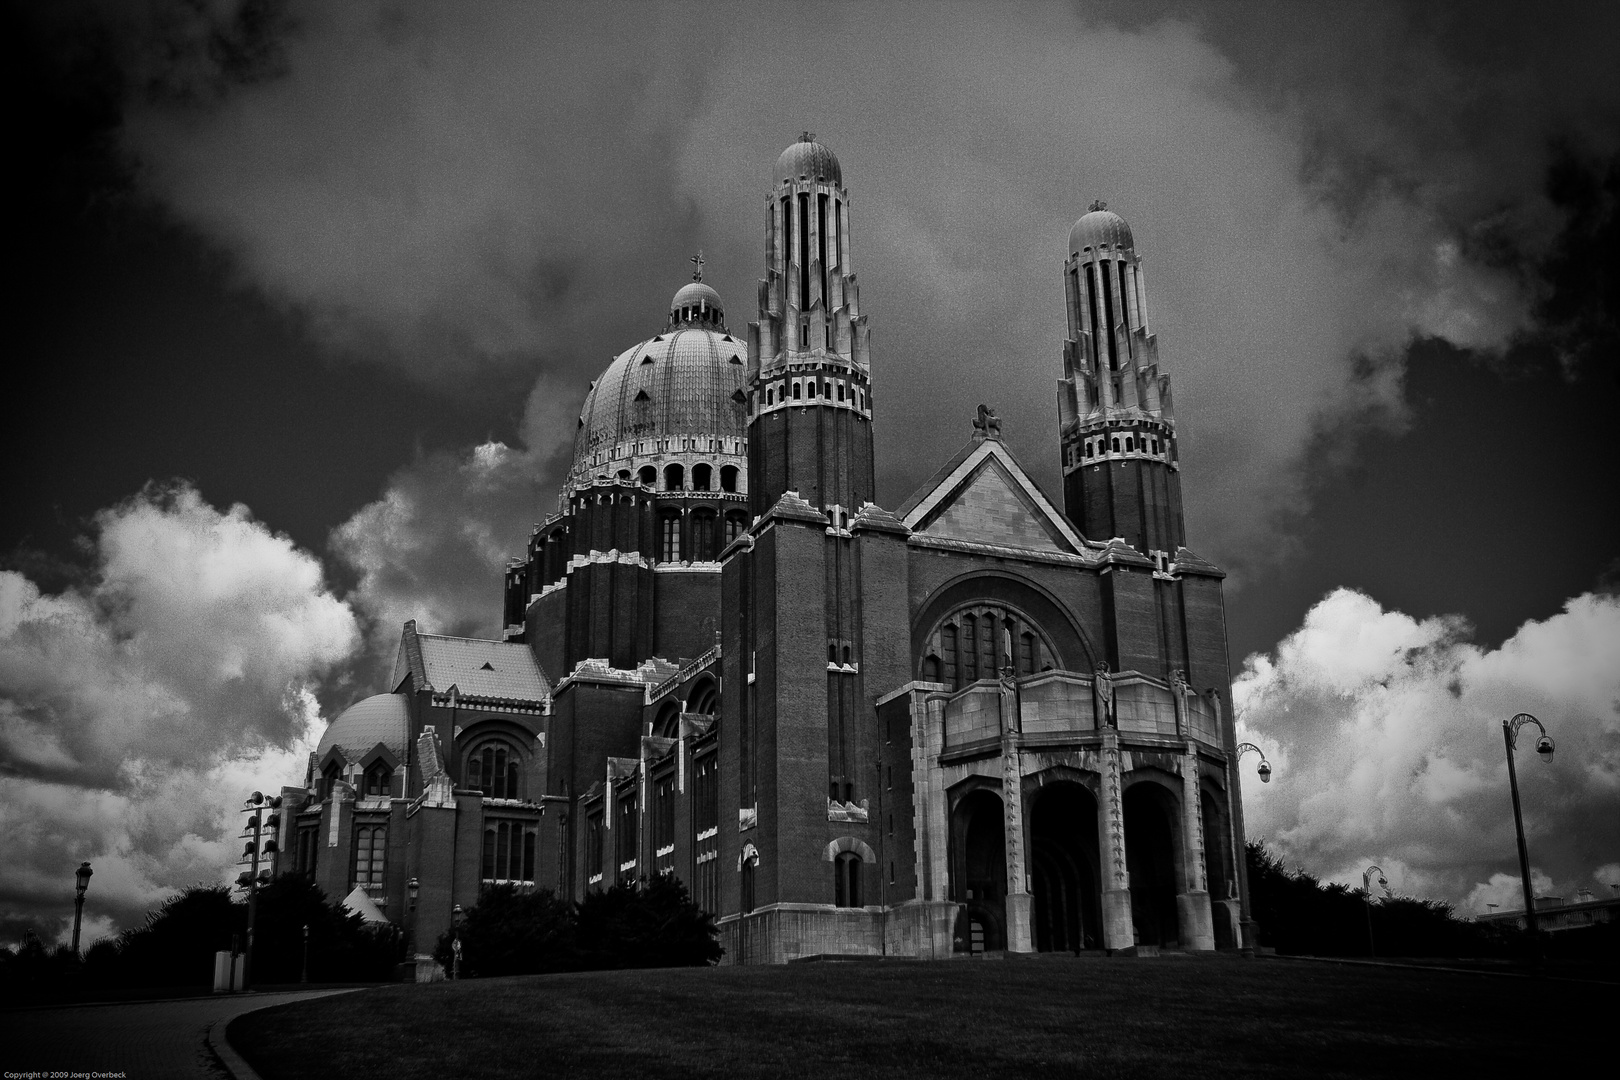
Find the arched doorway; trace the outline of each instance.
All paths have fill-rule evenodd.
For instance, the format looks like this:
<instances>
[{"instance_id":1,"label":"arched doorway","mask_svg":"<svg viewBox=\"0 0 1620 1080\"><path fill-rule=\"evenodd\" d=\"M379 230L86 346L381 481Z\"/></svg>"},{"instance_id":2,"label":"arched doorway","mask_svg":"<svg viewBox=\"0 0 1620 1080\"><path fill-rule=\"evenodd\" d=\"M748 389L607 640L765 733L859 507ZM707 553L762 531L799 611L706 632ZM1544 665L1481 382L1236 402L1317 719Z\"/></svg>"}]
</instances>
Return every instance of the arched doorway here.
<instances>
[{"instance_id":1,"label":"arched doorway","mask_svg":"<svg viewBox=\"0 0 1620 1080\"><path fill-rule=\"evenodd\" d=\"M1097 811L1094 796L1082 785L1073 781L1057 781L1046 785L1037 793L1031 808L1031 867L1035 945L1038 951L1077 951L1101 946Z\"/></svg>"},{"instance_id":2,"label":"arched doorway","mask_svg":"<svg viewBox=\"0 0 1620 1080\"><path fill-rule=\"evenodd\" d=\"M1127 788L1123 798L1124 835L1131 896L1132 913L1138 945L1178 945L1180 937L1176 899L1180 886L1178 867L1178 834L1175 824L1179 812L1174 796L1162 786L1151 781L1140 781Z\"/></svg>"},{"instance_id":3,"label":"arched doorway","mask_svg":"<svg viewBox=\"0 0 1620 1080\"><path fill-rule=\"evenodd\" d=\"M998 792L979 788L967 794L958 801L952 815L951 897L959 906L963 916L957 947L962 951L990 951L1006 949L1006 876L1003 804Z\"/></svg>"}]
</instances>

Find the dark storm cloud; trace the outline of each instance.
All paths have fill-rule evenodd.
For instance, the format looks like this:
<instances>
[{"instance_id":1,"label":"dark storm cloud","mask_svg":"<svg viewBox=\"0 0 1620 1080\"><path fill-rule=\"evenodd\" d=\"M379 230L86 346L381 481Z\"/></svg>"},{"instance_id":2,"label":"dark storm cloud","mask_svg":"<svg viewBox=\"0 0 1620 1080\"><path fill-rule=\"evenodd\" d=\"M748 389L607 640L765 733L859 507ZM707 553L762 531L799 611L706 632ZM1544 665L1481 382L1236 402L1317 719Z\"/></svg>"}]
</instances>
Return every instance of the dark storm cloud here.
<instances>
[{"instance_id":1,"label":"dark storm cloud","mask_svg":"<svg viewBox=\"0 0 1620 1080\"><path fill-rule=\"evenodd\" d=\"M1413 336L1439 336L1465 348L1497 350L1529 326L1539 287L1522 273L1544 255L1563 218L1543 192L1551 132L1606 150L1607 127L1574 123L1611 107L1588 19L1538 20L1507 35L1424 6L1179 8L1127 12L1103 7L504 7L294 4L259 17L260 43L232 4L209 10L236 30L167 34L187 41L249 40L250 46L179 49L181 74L146 82L209 90L150 95L131 111L125 137L149 191L232 254L245 280L314 319L334 346L430 379L468 379L487 362L530 364L573 400L614 351L652 331L691 246L702 244L737 325L746 319L760 260L760 203L771 158L800 126L815 128L843 158L855 201L855 261L876 328L883 499L894 503L967 433L938 422L995 398L1014 444L1050 484L1054 479L1052 386L1063 327L1057 276L1067 225L1098 195L1130 218L1149 267L1150 311L1182 402L1192 529L1205 553L1244 572L1277 556L1280 527L1309 507L1303 453L1320 435L1401 423L1403 360ZM212 57L248 55L247 80L198 74Z\"/></svg>"}]
</instances>

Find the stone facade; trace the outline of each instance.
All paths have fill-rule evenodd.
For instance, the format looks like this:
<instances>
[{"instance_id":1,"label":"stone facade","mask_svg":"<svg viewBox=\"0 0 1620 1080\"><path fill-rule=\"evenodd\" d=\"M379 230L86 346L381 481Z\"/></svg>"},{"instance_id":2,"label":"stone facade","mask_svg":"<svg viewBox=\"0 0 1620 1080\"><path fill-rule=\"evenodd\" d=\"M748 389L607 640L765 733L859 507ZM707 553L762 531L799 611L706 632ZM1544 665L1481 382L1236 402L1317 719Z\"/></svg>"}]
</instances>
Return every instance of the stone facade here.
<instances>
[{"instance_id":1,"label":"stone facade","mask_svg":"<svg viewBox=\"0 0 1620 1080\"><path fill-rule=\"evenodd\" d=\"M676 293L663 333L622 353L589 391L559 509L506 571L502 642L404 634L391 688L336 719L282 823L284 857L338 896L361 884L424 952L491 881L552 889L573 899L616 882L674 873L717 918L728 963L782 962L820 954L943 958L964 952L1238 948L1247 911L1221 571L1185 547L1170 377L1161 368L1130 228L1098 204L1076 224L1062 278L1069 321L1058 388L1062 507L1037 486L1004 443L995 413L981 406L967 443L898 509L874 503L873 358L853 266L852 202L836 157L808 135L781 155L767 200L766 273L746 339L731 337L720 297L698 279Z\"/></svg>"}]
</instances>

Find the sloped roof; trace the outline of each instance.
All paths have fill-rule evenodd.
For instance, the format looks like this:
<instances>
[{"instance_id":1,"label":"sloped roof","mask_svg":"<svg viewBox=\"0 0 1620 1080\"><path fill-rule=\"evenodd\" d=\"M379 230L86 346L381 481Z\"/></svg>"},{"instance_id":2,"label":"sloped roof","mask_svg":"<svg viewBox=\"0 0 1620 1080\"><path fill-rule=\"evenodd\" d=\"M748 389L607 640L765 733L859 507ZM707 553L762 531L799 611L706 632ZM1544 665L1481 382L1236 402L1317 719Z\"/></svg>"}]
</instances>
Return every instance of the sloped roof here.
<instances>
[{"instance_id":1,"label":"sloped roof","mask_svg":"<svg viewBox=\"0 0 1620 1080\"><path fill-rule=\"evenodd\" d=\"M366 923L385 923L389 921L363 887L358 885L342 900L342 906L349 911L360 915Z\"/></svg>"},{"instance_id":2,"label":"sloped roof","mask_svg":"<svg viewBox=\"0 0 1620 1080\"><path fill-rule=\"evenodd\" d=\"M406 622L393 678L396 689L409 675L415 690L429 689L443 694L455 685L461 695L470 698L534 702L542 702L550 697L551 686L526 645L518 643L420 633L412 621Z\"/></svg>"},{"instance_id":3,"label":"sloped roof","mask_svg":"<svg viewBox=\"0 0 1620 1080\"><path fill-rule=\"evenodd\" d=\"M899 512L905 526L918 533L1009 548L1057 552L1094 559L1095 552L1032 480L999 438L976 438L968 443L905 503Z\"/></svg>"}]
</instances>

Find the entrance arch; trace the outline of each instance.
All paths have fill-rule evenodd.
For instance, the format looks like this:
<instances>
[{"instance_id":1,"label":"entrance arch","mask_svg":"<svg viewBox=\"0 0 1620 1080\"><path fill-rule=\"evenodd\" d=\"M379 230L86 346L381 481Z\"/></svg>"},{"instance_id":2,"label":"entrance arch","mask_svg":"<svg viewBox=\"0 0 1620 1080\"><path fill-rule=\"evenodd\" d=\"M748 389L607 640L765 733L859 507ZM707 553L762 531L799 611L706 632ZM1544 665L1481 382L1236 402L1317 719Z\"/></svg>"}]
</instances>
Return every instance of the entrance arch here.
<instances>
[{"instance_id":1,"label":"entrance arch","mask_svg":"<svg viewBox=\"0 0 1620 1080\"><path fill-rule=\"evenodd\" d=\"M1180 935L1176 897L1182 889L1180 866L1179 808L1176 798L1164 787L1150 780L1141 780L1125 789L1122 804L1127 867L1130 878L1131 905L1137 943L1145 945L1180 945Z\"/></svg>"},{"instance_id":2,"label":"entrance arch","mask_svg":"<svg viewBox=\"0 0 1620 1080\"><path fill-rule=\"evenodd\" d=\"M957 947L962 951L990 951L1006 949L1006 868L1003 802L995 790L981 788L963 795L953 810L951 824L951 897L965 917Z\"/></svg>"},{"instance_id":3,"label":"entrance arch","mask_svg":"<svg viewBox=\"0 0 1620 1080\"><path fill-rule=\"evenodd\" d=\"M1097 807L1093 795L1081 784L1070 780L1045 784L1034 796L1030 821L1034 932L1037 951L1071 951L1101 947Z\"/></svg>"}]
</instances>

